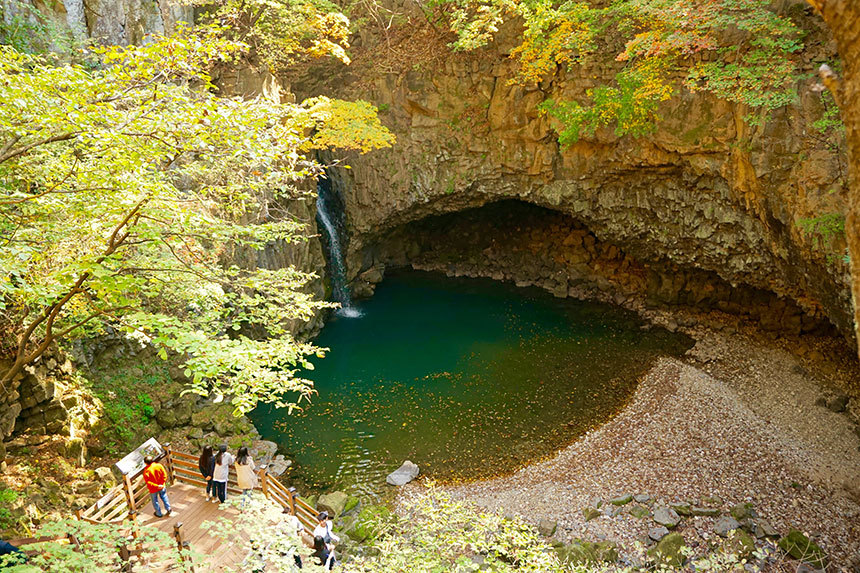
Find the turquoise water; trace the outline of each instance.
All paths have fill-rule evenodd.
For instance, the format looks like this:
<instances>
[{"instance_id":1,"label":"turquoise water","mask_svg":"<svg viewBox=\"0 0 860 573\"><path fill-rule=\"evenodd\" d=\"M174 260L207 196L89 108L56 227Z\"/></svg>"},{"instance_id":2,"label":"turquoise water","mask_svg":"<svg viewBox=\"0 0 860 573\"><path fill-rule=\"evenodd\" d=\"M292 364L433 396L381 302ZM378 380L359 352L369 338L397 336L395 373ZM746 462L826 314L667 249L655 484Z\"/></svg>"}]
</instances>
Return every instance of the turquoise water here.
<instances>
[{"instance_id":1,"label":"turquoise water","mask_svg":"<svg viewBox=\"0 0 860 573\"><path fill-rule=\"evenodd\" d=\"M441 479L468 479L503 474L554 452L617 412L631 396L638 378L658 355L677 355L691 346L688 338L658 329L644 331L635 315L608 305L554 298L540 289L524 289L483 279L452 279L429 273L409 272L387 277L372 299L355 304L362 315L356 318L333 317L316 340L317 344L332 349L310 374L318 393L303 413L289 415L276 409L258 408L251 417L264 438L277 442L281 451L296 464L290 479L316 489L338 488L375 497L385 491L385 476L407 458L420 465L422 473Z\"/></svg>"}]
</instances>

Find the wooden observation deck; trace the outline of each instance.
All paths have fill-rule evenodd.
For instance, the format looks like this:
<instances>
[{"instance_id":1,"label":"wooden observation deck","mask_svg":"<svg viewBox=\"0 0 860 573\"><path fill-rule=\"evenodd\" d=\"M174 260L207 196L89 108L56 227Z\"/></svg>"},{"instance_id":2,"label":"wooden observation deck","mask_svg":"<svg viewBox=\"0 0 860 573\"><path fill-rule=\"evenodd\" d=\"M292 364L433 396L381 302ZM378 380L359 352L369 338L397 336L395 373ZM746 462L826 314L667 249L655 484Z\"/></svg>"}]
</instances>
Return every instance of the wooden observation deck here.
<instances>
[{"instance_id":1,"label":"wooden observation deck","mask_svg":"<svg viewBox=\"0 0 860 573\"><path fill-rule=\"evenodd\" d=\"M136 526L153 527L172 535L176 541L182 560L186 559L189 551L203 556L203 562L194 561L196 571L220 571L228 568L236 570L248 555L247 536L239 535L227 542L200 527L204 522L237 515L237 511L230 507L219 509L219 504L205 501L205 483L197 468L198 456L174 450L166 443L161 454L152 457L166 468L169 482L168 494L172 510L171 516L158 518L146 505L151 505L149 493L143 478L141 468L130 474L124 474L121 482L90 507L75 512L78 519L93 523L127 524L129 528L129 544L119 549L124 572L141 571L171 571L172 563L158 563L157 556L147 555L146 550L135 543L134 532ZM315 528L317 511L296 494L295 488L287 488L267 472L264 464L259 470L258 487L266 497L297 517L308 530ZM228 494L242 494L237 485L235 471L231 466L227 488Z\"/></svg>"}]
</instances>

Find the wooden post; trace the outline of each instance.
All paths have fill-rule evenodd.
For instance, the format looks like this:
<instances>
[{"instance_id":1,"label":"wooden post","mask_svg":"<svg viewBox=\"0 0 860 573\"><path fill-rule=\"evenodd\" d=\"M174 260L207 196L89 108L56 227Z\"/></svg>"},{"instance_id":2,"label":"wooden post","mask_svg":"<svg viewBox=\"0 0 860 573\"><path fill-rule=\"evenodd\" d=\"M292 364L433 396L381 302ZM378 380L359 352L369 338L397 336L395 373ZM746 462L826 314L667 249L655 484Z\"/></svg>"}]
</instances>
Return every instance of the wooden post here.
<instances>
[{"instance_id":1,"label":"wooden post","mask_svg":"<svg viewBox=\"0 0 860 573\"><path fill-rule=\"evenodd\" d=\"M127 474L123 475L124 488L124 492L126 496L129 513L137 511L136 505L131 481Z\"/></svg>"},{"instance_id":2,"label":"wooden post","mask_svg":"<svg viewBox=\"0 0 860 573\"><path fill-rule=\"evenodd\" d=\"M77 508L74 512L77 520L80 521L82 520L82 510L81 508Z\"/></svg>"},{"instance_id":3,"label":"wooden post","mask_svg":"<svg viewBox=\"0 0 860 573\"><path fill-rule=\"evenodd\" d=\"M177 548L181 553L183 545L182 534L181 527L182 529L183 523L179 522L174 524L173 528L174 532L174 537L177 544Z\"/></svg>"},{"instance_id":4,"label":"wooden post","mask_svg":"<svg viewBox=\"0 0 860 573\"><path fill-rule=\"evenodd\" d=\"M175 477L175 473L171 446L170 442L163 445L165 451L168 476L170 483L173 484Z\"/></svg>"},{"instance_id":5,"label":"wooden post","mask_svg":"<svg viewBox=\"0 0 860 573\"><path fill-rule=\"evenodd\" d=\"M180 522L174 525L174 537L176 541L179 559L182 563L188 561L188 554L190 551L190 542L183 540L182 529L184 523ZM192 566L192 572L194 569Z\"/></svg>"},{"instance_id":6,"label":"wooden post","mask_svg":"<svg viewBox=\"0 0 860 573\"><path fill-rule=\"evenodd\" d=\"M132 565L130 552L127 546L123 545L119 549L121 564L121 570L125 573L132 573Z\"/></svg>"},{"instance_id":7,"label":"wooden post","mask_svg":"<svg viewBox=\"0 0 860 573\"><path fill-rule=\"evenodd\" d=\"M297 514L296 507L296 503L297 493L295 487L290 487L288 491L289 493L289 500L291 515L296 516Z\"/></svg>"},{"instance_id":8,"label":"wooden post","mask_svg":"<svg viewBox=\"0 0 860 573\"><path fill-rule=\"evenodd\" d=\"M263 465L259 472L260 481L262 492L264 496L268 497L268 487L267 470L267 466Z\"/></svg>"},{"instance_id":9,"label":"wooden post","mask_svg":"<svg viewBox=\"0 0 860 573\"><path fill-rule=\"evenodd\" d=\"M81 548L80 543L78 539L75 535L71 534L67 534L70 542L72 544L75 546L76 551L81 552Z\"/></svg>"}]
</instances>

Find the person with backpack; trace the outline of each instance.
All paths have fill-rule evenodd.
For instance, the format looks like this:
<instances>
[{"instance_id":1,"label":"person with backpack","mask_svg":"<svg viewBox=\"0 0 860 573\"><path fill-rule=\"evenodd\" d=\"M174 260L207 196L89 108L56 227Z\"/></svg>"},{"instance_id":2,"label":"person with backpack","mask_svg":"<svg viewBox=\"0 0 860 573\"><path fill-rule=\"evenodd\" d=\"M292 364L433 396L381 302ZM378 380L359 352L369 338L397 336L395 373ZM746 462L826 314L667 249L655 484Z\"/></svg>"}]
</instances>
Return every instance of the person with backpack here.
<instances>
[{"instance_id":1,"label":"person with backpack","mask_svg":"<svg viewBox=\"0 0 860 573\"><path fill-rule=\"evenodd\" d=\"M163 516L159 503L159 498L163 503L166 511L166 515L170 515L172 511L167 494L166 489L167 473L163 465L154 461L151 456L145 456L144 461L145 467L143 473L143 477L150 494L155 516L159 518Z\"/></svg>"}]
</instances>

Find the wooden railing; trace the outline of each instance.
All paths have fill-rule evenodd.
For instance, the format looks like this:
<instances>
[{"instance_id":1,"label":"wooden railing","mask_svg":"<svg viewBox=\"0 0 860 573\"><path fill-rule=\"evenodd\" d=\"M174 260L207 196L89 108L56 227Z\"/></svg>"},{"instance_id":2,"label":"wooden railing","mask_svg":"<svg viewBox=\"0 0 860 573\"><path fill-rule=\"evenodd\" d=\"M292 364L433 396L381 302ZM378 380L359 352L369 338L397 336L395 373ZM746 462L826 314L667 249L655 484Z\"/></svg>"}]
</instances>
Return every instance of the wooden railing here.
<instances>
[{"instance_id":1,"label":"wooden railing","mask_svg":"<svg viewBox=\"0 0 860 573\"><path fill-rule=\"evenodd\" d=\"M306 502L300 498L296 492L296 488L292 487L288 488L280 483L274 476L268 475L266 466L263 466L259 472L260 480L260 484L263 494L271 500L277 503L291 514L297 517L302 524L311 532L316 526L318 512Z\"/></svg>"},{"instance_id":2,"label":"wooden railing","mask_svg":"<svg viewBox=\"0 0 860 573\"><path fill-rule=\"evenodd\" d=\"M94 523L120 523L127 519L132 519L151 499L143 477L143 468L132 475L124 475L121 483L110 490L92 506L76 512L78 519ZM275 477L268 474L266 466L262 466L259 472L259 486L266 497L277 503L291 514L296 516L305 527L311 530L316 526L317 511L297 495L295 488L288 488L279 482ZM198 456L172 449L169 443L163 446L165 452L153 459L165 466L170 482L179 481L204 488L207 484L198 471ZM228 477L227 491L236 494L241 493L237 482L235 470L231 466Z\"/></svg>"}]
</instances>

